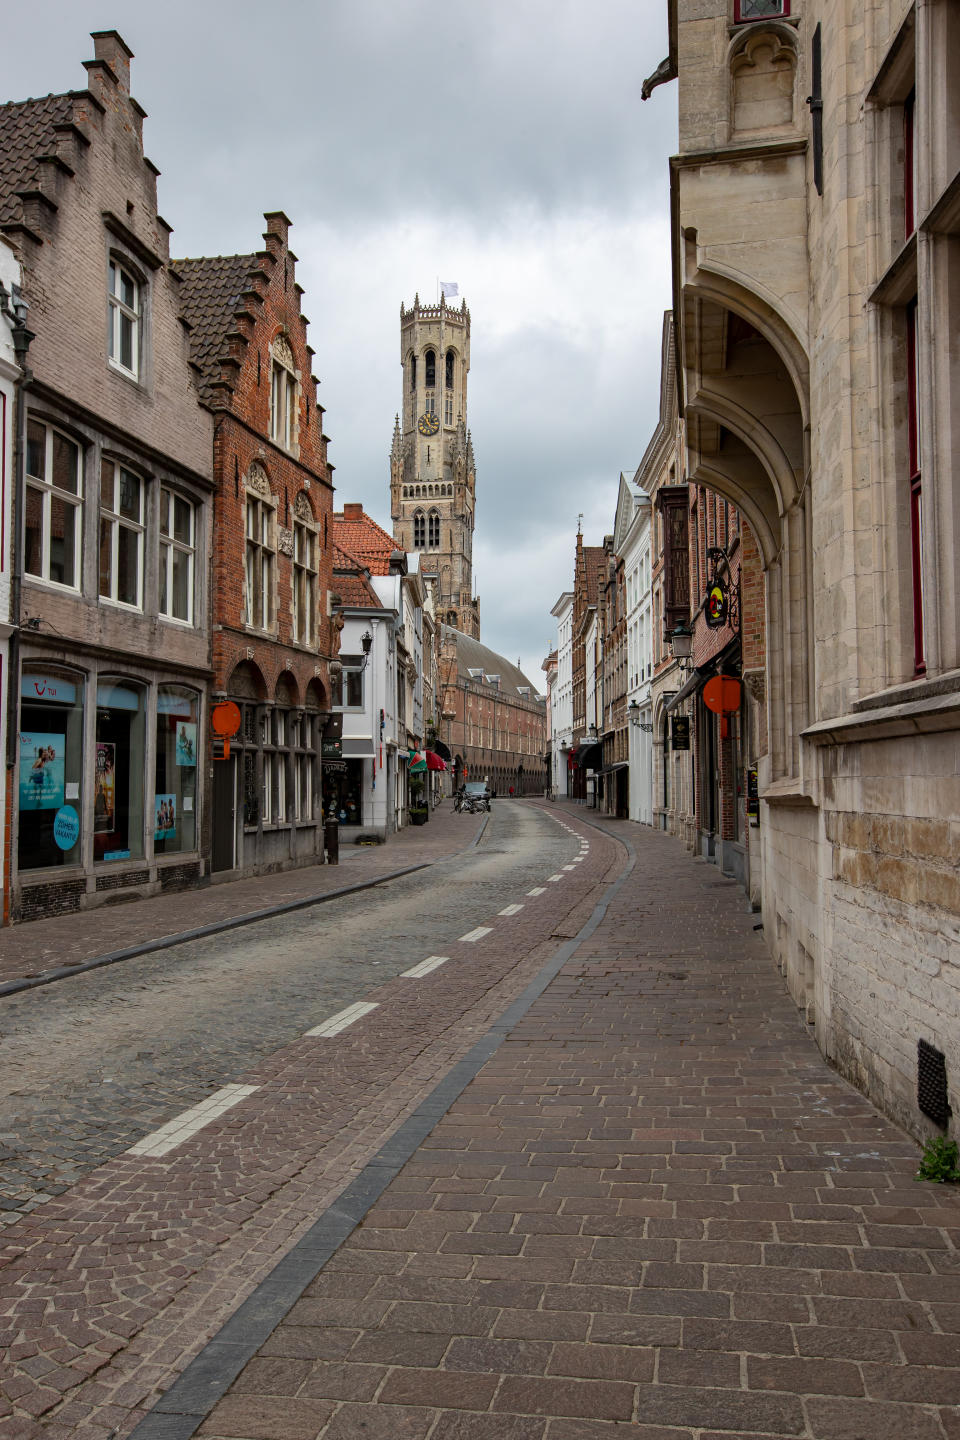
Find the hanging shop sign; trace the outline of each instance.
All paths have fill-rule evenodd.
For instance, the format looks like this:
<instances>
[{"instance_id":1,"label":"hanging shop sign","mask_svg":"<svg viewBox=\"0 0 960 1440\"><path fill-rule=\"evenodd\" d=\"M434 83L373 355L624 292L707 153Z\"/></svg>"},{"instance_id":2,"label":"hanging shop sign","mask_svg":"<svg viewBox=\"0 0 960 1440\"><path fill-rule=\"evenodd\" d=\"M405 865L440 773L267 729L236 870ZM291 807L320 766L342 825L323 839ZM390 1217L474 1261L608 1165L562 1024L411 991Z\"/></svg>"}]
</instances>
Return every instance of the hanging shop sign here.
<instances>
[{"instance_id":1,"label":"hanging shop sign","mask_svg":"<svg viewBox=\"0 0 960 1440\"><path fill-rule=\"evenodd\" d=\"M758 771L756 765L747 768L747 814L749 819L759 822Z\"/></svg>"},{"instance_id":2,"label":"hanging shop sign","mask_svg":"<svg viewBox=\"0 0 960 1440\"><path fill-rule=\"evenodd\" d=\"M690 718L686 716L671 716L671 749L675 751L683 750L690 751Z\"/></svg>"},{"instance_id":3,"label":"hanging shop sign","mask_svg":"<svg viewBox=\"0 0 960 1440\"><path fill-rule=\"evenodd\" d=\"M323 761L342 759L342 754L343 744L342 739L328 739L324 738L321 744L321 753Z\"/></svg>"},{"instance_id":4,"label":"hanging shop sign","mask_svg":"<svg viewBox=\"0 0 960 1440\"><path fill-rule=\"evenodd\" d=\"M741 707L741 683L737 678L724 675L712 676L704 685L702 693L704 705L714 713L722 715L737 712Z\"/></svg>"},{"instance_id":5,"label":"hanging shop sign","mask_svg":"<svg viewBox=\"0 0 960 1440\"><path fill-rule=\"evenodd\" d=\"M215 735L229 737L236 735L240 728L242 717L240 708L235 702L227 701L216 704L211 710L211 727Z\"/></svg>"},{"instance_id":6,"label":"hanging shop sign","mask_svg":"<svg viewBox=\"0 0 960 1440\"><path fill-rule=\"evenodd\" d=\"M714 578L708 589L705 604L705 617L708 628L719 629L726 625L728 619L729 605L726 588L719 578Z\"/></svg>"}]
</instances>

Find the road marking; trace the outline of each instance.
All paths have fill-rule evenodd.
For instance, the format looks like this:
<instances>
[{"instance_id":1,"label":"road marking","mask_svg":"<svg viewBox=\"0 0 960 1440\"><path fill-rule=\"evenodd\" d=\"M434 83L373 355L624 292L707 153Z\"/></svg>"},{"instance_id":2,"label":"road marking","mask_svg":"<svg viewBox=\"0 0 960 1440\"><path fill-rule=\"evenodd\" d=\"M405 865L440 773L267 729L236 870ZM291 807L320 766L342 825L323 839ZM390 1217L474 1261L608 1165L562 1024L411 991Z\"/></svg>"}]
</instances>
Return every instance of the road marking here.
<instances>
[{"instance_id":1,"label":"road marking","mask_svg":"<svg viewBox=\"0 0 960 1440\"><path fill-rule=\"evenodd\" d=\"M368 1002L358 1002L337 1013L321 1024L305 1032L305 1037L312 1037L331 1038L370 1012L377 1008L377 1004Z\"/></svg>"},{"instance_id":2,"label":"road marking","mask_svg":"<svg viewBox=\"0 0 960 1440\"><path fill-rule=\"evenodd\" d=\"M528 892L527 893L528 896L537 896L545 893L545 887L539 886L541 887L535 887Z\"/></svg>"},{"instance_id":3,"label":"road marking","mask_svg":"<svg viewBox=\"0 0 960 1440\"><path fill-rule=\"evenodd\" d=\"M578 864L583 862L584 856L580 855L574 858L572 864Z\"/></svg>"},{"instance_id":4,"label":"road marking","mask_svg":"<svg viewBox=\"0 0 960 1440\"><path fill-rule=\"evenodd\" d=\"M563 869L565 871L572 871L574 867L572 863L564 866Z\"/></svg>"},{"instance_id":5,"label":"road marking","mask_svg":"<svg viewBox=\"0 0 960 1440\"><path fill-rule=\"evenodd\" d=\"M215 1092L204 1101L179 1115L129 1148L126 1153L139 1156L160 1157L177 1147L260 1087L250 1085L229 1085Z\"/></svg>"},{"instance_id":6,"label":"road marking","mask_svg":"<svg viewBox=\"0 0 960 1440\"><path fill-rule=\"evenodd\" d=\"M421 978L448 961L449 957L437 956L431 956L418 964L401 973L401 978Z\"/></svg>"},{"instance_id":7,"label":"road marking","mask_svg":"<svg viewBox=\"0 0 960 1440\"><path fill-rule=\"evenodd\" d=\"M492 927L484 927L480 926L460 938L460 943L469 942L475 942L483 938L491 932Z\"/></svg>"},{"instance_id":8,"label":"road marking","mask_svg":"<svg viewBox=\"0 0 960 1440\"><path fill-rule=\"evenodd\" d=\"M512 916L518 913L524 908L522 904L516 903L507 906L498 913L501 916Z\"/></svg>"},{"instance_id":9,"label":"road marking","mask_svg":"<svg viewBox=\"0 0 960 1440\"><path fill-rule=\"evenodd\" d=\"M548 883L555 883L561 881L563 878L562 874L558 873L548 877Z\"/></svg>"}]
</instances>

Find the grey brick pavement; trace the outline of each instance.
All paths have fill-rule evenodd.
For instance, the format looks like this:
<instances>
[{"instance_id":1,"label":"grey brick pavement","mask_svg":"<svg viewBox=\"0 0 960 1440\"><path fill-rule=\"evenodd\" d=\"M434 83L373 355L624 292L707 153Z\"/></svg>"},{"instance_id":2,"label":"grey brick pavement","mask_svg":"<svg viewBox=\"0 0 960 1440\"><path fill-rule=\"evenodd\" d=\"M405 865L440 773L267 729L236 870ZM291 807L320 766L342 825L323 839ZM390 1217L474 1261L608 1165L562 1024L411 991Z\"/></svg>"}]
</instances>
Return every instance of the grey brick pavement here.
<instances>
[{"instance_id":1,"label":"grey brick pavement","mask_svg":"<svg viewBox=\"0 0 960 1440\"><path fill-rule=\"evenodd\" d=\"M214 1440L602 1440L628 1432L638 1440L780 1440L957 1440L960 1435L960 1203L955 1188L913 1182L918 1149L825 1065L787 997L737 890L669 838L629 828L639 862L599 927L532 1007L216 1405L199 1433Z\"/></svg>"}]
</instances>

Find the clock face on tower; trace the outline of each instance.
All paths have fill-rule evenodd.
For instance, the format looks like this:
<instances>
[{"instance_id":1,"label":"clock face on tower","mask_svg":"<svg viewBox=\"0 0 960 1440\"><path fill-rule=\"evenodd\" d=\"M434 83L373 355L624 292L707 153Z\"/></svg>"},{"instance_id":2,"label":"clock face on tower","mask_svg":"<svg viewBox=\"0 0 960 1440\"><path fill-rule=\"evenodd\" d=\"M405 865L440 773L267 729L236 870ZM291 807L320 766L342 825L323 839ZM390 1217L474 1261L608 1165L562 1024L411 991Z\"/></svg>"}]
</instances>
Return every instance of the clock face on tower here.
<instances>
[{"instance_id":1,"label":"clock face on tower","mask_svg":"<svg viewBox=\"0 0 960 1440\"><path fill-rule=\"evenodd\" d=\"M426 436L433 436L439 431L440 425L439 418L435 413L428 411L419 418L418 425L419 434Z\"/></svg>"}]
</instances>

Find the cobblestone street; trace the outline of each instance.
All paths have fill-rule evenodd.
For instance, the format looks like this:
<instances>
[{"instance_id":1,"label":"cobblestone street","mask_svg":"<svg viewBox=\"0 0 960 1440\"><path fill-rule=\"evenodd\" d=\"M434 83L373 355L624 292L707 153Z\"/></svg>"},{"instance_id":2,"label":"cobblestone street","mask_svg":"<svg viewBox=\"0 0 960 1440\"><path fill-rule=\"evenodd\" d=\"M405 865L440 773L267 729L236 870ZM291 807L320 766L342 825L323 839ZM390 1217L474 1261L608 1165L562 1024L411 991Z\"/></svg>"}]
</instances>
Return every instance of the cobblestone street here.
<instances>
[{"instance_id":1,"label":"cobblestone street","mask_svg":"<svg viewBox=\"0 0 960 1440\"><path fill-rule=\"evenodd\" d=\"M474 855L428 870L432 915L417 932L405 917L424 903L417 876L353 899L360 911L382 896L385 906L336 938L314 1005L295 948L309 952L334 905L289 918L271 939L264 1002L283 991L297 1023L266 1014L258 1042L237 1028L241 995L252 983L258 926L231 933L236 976L209 942L202 961L165 951L138 980L170 1029L178 988L164 1000L160 972L174 963L190 1008L208 986L225 1019L222 1034L202 1003L190 1022L209 1033L212 1072L127 1126L124 1149L8 1229L3 1250L4 1437L159 1440L201 1434L212 1440L586 1440L628 1432L639 1440L702 1440L797 1436L815 1440L957 1440L960 1393L960 1200L954 1187L913 1182L919 1149L824 1064L769 958L739 889L669 838L567 805L502 804ZM134 994L132 961L34 992L31 1005L111 977L114 999ZM129 1037L107 996L90 996L120 1052ZM391 972L372 970L378 932L390 934ZM174 1134L155 1128L205 1097L214 1110L181 1114Z\"/></svg>"}]
</instances>

